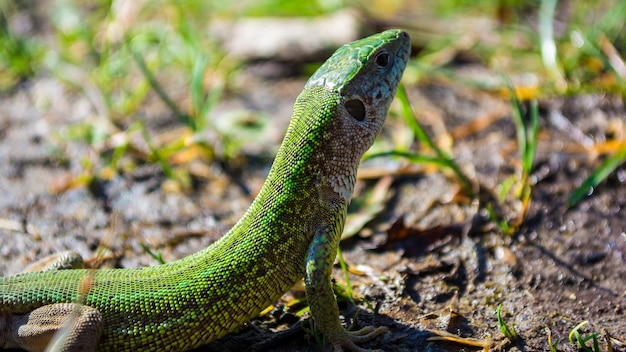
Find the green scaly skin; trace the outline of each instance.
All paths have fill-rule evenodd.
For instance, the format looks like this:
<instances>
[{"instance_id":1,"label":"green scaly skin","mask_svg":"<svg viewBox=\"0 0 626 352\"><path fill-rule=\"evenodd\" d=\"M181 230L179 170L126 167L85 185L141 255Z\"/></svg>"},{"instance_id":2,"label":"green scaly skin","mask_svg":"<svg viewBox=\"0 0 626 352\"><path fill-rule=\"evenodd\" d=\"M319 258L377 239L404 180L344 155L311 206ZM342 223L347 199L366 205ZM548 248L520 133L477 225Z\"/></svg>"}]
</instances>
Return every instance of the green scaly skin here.
<instances>
[{"instance_id":1,"label":"green scaly skin","mask_svg":"<svg viewBox=\"0 0 626 352\"><path fill-rule=\"evenodd\" d=\"M264 186L246 213L230 231L214 244L195 254L168 264L138 269L98 269L54 270L0 278L0 348L17 347L30 337L16 337L29 319L63 316L84 308L92 311L80 328L96 326L88 341L79 334L65 338L79 350L91 346L103 351L126 351L189 350L220 338L257 315L304 277L307 296L315 325L336 349L346 348L360 350L354 343L370 339L386 330L369 327L357 332L348 332L340 324L335 297L330 284L331 271L361 157L379 134L409 56L409 37L400 30L390 30L343 46L309 79L295 104L291 122ZM20 348L38 349L27 344Z\"/></svg>"}]
</instances>

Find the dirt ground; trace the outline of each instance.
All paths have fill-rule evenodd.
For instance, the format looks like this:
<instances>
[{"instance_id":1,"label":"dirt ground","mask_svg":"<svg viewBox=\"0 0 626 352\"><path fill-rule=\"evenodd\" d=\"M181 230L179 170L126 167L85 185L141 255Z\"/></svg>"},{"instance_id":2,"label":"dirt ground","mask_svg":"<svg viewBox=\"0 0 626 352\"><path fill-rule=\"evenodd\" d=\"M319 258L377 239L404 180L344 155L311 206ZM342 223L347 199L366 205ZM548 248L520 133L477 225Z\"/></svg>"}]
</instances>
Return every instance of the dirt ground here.
<instances>
[{"instance_id":1,"label":"dirt ground","mask_svg":"<svg viewBox=\"0 0 626 352\"><path fill-rule=\"evenodd\" d=\"M390 327L390 332L363 346L391 351L472 351L481 349L457 343L432 340L436 330L491 343L491 350L524 351L550 351L548 336L559 341L557 351L578 351L567 336L578 323L589 321L581 330L584 337L598 331L601 351L626 351L626 169L619 167L581 203L568 209L567 199L599 162L581 147L626 132L626 111L622 97L605 94L585 94L540 101L540 132L533 177L532 201L528 216L514 236L503 236L478 202L459 198L459 184L439 170L395 160L374 160L365 164L361 174L383 174L390 182L383 209L359 234L341 243L345 259L355 272L349 277L354 291L376 307L376 315L361 302L356 325L374 324ZM246 105L272 118L264 141L252 141L228 174L218 165L202 165L210 176L194 178L192 191L173 191L158 165L146 164L107 180L98 180L87 187L67 187L84 169L85 158L101 162L87 144L58 137L74 123L92 118L95 113L89 99L50 77L35 77L0 99L0 274L16 273L33 260L69 248L90 259L103 238L108 238L114 267L134 267L158 264L140 245L161 252L166 262L194 253L217 239L241 216L260 187L272 161L271 153L257 153L260 143L275 151L287 126L292 104L306 77L276 80L257 75L252 67L242 73L248 82L237 95L228 95L215 111L219 115ZM407 87L413 107L423 116L440 116L448 131L458 132L452 151L458 162L480 189L481 199L498 198L498 186L520 167L509 103L492 93L462 88L446 81L426 81ZM202 350L245 350L257 342L253 349L269 351L316 351L322 349L299 327L277 335L266 328L284 331L299 319L284 304L302 295L302 288L294 288L270 315L255 320L239 332ZM177 121L155 96L144 116L151 133L158 134L177 127ZM511 342L504 338L498 327L495 310L501 303L504 320L517 331L518 338ZM360 180L355 202L380 182L381 175ZM487 126L468 134L460 133L469 123L492 116ZM391 117L381 139L389 138L401 128L400 119ZM349 325L355 314L354 305L341 303L342 313ZM460 76L475 71L472 65L453 67ZM333 278L344 284L344 277L338 265ZM426 121L430 133L437 134L438 127Z\"/></svg>"}]
</instances>

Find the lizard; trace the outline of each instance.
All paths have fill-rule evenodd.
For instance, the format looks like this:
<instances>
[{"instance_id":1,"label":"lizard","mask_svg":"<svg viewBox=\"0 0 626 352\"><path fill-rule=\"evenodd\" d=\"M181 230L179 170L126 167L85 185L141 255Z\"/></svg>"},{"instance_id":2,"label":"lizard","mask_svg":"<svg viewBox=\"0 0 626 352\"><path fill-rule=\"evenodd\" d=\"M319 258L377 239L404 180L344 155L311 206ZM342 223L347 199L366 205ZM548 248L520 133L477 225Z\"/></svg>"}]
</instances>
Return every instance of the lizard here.
<instances>
[{"instance_id":1,"label":"lizard","mask_svg":"<svg viewBox=\"0 0 626 352\"><path fill-rule=\"evenodd\" d=\"M289 126L264 184L248 209L232 229L212 244L196 253L169 263L141 268L47 270L0 277L0 348L19 348L31 351L43 351L59 331L65 332L59 351L134 351L189 350L221 338L256 316L304 277L306 294L314 325L335 350L368 351L358 345L388 331L386 327L368 326L356 331L349 331L341 325L336 299L331 284L331 274L361 158L370 147L381 130L410 54L410 39L406 32L397 29L386 31L343 45L310 77L295 102Z\"/></svg>"}]
</instances>

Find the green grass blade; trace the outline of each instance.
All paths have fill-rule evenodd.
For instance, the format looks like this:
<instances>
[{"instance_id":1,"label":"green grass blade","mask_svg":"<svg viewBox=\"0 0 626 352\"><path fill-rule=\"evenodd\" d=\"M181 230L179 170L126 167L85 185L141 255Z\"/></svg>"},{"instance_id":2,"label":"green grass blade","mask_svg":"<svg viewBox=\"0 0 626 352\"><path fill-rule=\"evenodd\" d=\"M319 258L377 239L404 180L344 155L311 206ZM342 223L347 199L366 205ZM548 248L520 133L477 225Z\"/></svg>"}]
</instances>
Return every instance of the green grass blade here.
<instances>
[{"instance_id":1,"label":"green grass blade","mask_svg":"<svg viewBox=\"0 0 626 352\"><path fill-rule=\"evenodd\" d=\"M575 337L578 333L579 334L578 330L588 323L588 321L583 321L573 328L568 336L570 343L575 344L576 344Z\"/></svg>"},{"instance_id":2,"label":"green grass blade","mask_svg":"<svg viewBox=\"0 0 626 352\"><path fill-rule=\"evenodd\" d=\"M536 150L538 134L538 122L539 118L538 103L536 100L532 100L530 108L530 125L526 133L526 148L523 152L523 168L529 175L532 170Z\"/></svg>"},{"instance_id":3,"label":"green grass blade","mask_svg":"<svg viewBox=\"0 0 626 352\"><path fill-rule=\"evenodd\" d=\"M156 160L164 173L168 178L173 179L174 173L172 168L167 161L163 156L160 150L156 148L152 142L152 140L146 127L143 123L139 124L141 131L142 135L145 141L151 152L151 156Z\"/></svg>"},{"instance_id":4,"label":"green grass blade","mask_svg":"<svg viewBox=\"0 0 626 352\"><path fill-rule=\"evenodd\" d=\"M372 154L367 156L364 160L367 160L380 157L398 157L405 158L414 163L429 164L433 164L437 165L441 167L449 167L448 161L437 157L429 156L421 154L399 151L395 150L393 151L383 152Z\"/></svg>"},{"instance_id":5,"label":"green grass blade","mask_svg":"<svg viewBox=\"0 0 626 352\"><path fill-rule=\"evenodd\" d=\"M128 41L128 46L134 60L144 76L148 81L153 90L168 108L177 116L180 121L194 131L197 130L196 122L187 114L181 111L165 91L152 73L148 68L142 56L138 52L133 49L132 44Z\"/></svg>"},{"instance_id":6,"label":"green grass blade","mask_svg":"<svg viewBox=\"0 0 626 352\"><path fill-rule=\"evenodd\" d=\"M594 189L604 180L608 177L609 174L626 161L626 148L623 148L613 155L609 157L595 170L591 174L572 194L569 198L567 203L569 208L570 207L574 206L584 198L592 193Z\"/></svg>"},{"instance_id":7,"label":"green grass blade","mask_svg":"<svg viewBox=\"0 0 626 352\"><path fill-rule=\"evenodd\" d=\"M339 247L338 246L337 251L338 258L343 274L344 272L344 279L346 283L346 285L345 289L347 297L351 302L351 303L355 304L354 299L353 293L351 287L349 275L349 272L347 264L344 259L341 248Z\"/></svg>"},{"instance_id":8,"label":"green grass blade","mask_svg":"<svg viewBox=\"0 0 626 352\"><path fill-rule=\"evenodd\" d=\"M401 114L404 119L406 124L410 127L417 139L423 144L427 145L431 149L435 151L438 155L444 154L432 141L421 127L417 121L414 114L407 95L404 85L400 84L397 90L397 97L401 105Z\"/></svg>"},{"instance_id":9,"label":"green grass blade","mask_svg":"<svg viewBox=\"0 0 626 352\"><path fill-rule=\"evenodd\" d=\"M511 81L503 74L504 81L511 95L510 100L512 107L512 113L511 117L516 127L516 136L521 156L524 158L525 152L527 149L527 137L525 124L523 120L521 107L518 99L516 93L515 89Z\"/></svg>"},{"instance_id":10,"label":"green grass blade","mask_svg":"<svg viewBox=\"0 0 626 352\"><path fill-rule=\"evenodd\" d=\"M564 79L558 64L557 53L557 47L555 42L553 25L557 0L544 0L540 3L538 28L540 39L540 44L542 60L544 65L550 74L551 78L555 80L558 87L564 90L567 84Z\"/></svg>"},{"instance_id":11,"label":"green grass blade","mask_svg":"<svg viewBox=\"0 0 626 352\"><path fill-rule=\"evenodd\" d=\"M504 335L506 337L511 341L517 338L517 333L513 327L509 328L507 324L504 321L504 320L501 315L501 310L502 306L503 305L499 304L496 310L496 314L498 322L499 327L501 331Z\"/></svg>"},{"instance_id":12,"label":"green grass blade","mask_svg":"<svg viewBox=\"0 0 626 352\"><path fill-rule=\"evenodd\" d=\"M191 81L191 99L195 114L199 114L202 112L205 99L203 92L203 82L204 72L207 66L208 62L208 57L203 54L199 54L196 58L193 65ZM200 131L203 126L199 126Z\"/></svg>"},{"instance_id":13,"label":"green grass blade","mask_svg":"<svg viewBox=\"0 0 626 352\"><path fill-rule=\"evenodd\" d=\"M452 157L438 147L428 136L417 121L407 96L406 90L402 84L400 84L397 93L397 97L401 105L401 114L407 124L411 129L418 140L429 148L434 151L438 158L429 159L428 162L433 162L436 160L442 161L441 165L451 169L460 184L467 194L473 197L475 194L471 183L469 179L461 170ZM415 158L420 159L425 157L416 157L414 154L411 158Z\"/></svg>"}]
</instances>

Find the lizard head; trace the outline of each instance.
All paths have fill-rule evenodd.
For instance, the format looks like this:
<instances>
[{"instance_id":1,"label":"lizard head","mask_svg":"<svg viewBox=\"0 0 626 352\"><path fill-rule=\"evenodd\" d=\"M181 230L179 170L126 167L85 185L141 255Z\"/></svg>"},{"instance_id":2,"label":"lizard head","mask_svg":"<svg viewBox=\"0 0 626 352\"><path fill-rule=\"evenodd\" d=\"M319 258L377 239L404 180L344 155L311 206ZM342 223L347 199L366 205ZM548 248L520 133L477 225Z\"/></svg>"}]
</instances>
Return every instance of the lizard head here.
<instances>
[{"instance_id":1,"label":"lizard head","mask_svg":"<svg viewBox=\"0 0 626 352\"><path fill-rule=\"evenodd\" d=\"M322 175L332 187L345 201L349 201L356 177L356 170L363 155L370 147L380 132L410 54L410 40L408 34L399 30L390 30L347 44L338 49L318 70L306 83L305 89L322 91L334 98L334 112L323 128L325 136L322 150L320 164L323 164Z\"/></svg>"},{"instance_id":2,"label":"lizard head","mask_svg":"<svg viewBox=\"0 0 626 352\"><path fill-rule=\"evenodd\" d=\"M341 103L349 105L345 109L358 120L364 120L368 112L372 112L370 108L378 108L386 114L387 109L395 94L396 89L409 57L410 51L410 39L406 32L395 29L390 30L359 40L347 44L339 48L311 77L306 84L304 88L322 87L330 91L338 92L343 98ZM355 102L361 100L361 104Z\"/></svg>"}]
</instances>

